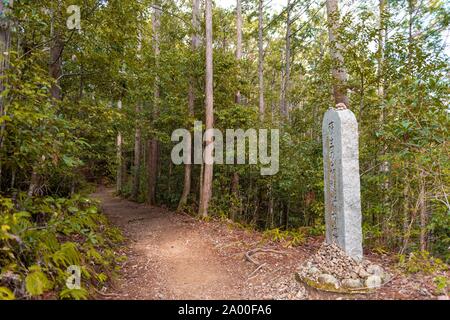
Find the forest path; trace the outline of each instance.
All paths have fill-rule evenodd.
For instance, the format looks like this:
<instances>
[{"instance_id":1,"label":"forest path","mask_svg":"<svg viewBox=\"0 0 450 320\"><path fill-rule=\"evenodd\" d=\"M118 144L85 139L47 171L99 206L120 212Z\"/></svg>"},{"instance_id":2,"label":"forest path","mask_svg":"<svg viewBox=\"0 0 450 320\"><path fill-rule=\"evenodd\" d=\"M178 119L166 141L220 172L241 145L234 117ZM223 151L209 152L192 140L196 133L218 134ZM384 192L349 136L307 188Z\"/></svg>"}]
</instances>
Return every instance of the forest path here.
<instances>
[{"instance_id":1,"label":"forest path","mask_svg":"<svg viewBox=\"0 0 450 320\"><path fill-rule=\"evenodd\" d=\"M242 297L238 279L235 279L221 257L216 253L212 244L208 241L197 227L199 222L190 217L176 214L161 208L136 203L113 196L113 190L101 188L93 196L101 201L103 211L108 217L112 223L122 229L129 240L128 260L124 267L123 274L124 278L119 283L117 298L124 299L238 299Z\"/></svg>"},{"instance_id":2,"label":"forest path","mask_svg":"<svg viewBox=\"0 0 450 320\"><path fill-rule=\"evenodd\" d=\"M259 232L249 230L227 221L203 221L158 207L135 203L115 196L113 189L99 187L98 191L91 196L101 201L103 212L112 224L120 228L128 240L118 253L128 256L128 260L121 265L120 279L114 281L112 287L103 288L99 294L98 299L160 300L165 299L223 300L238 299L387 299L432 299L432 276L417 275L407 278L398 273L389 284L371 294L365 295L347 295L331 294L309 290L295 280L294 275L300 265L320 247L324 237L309 237L305 243L298 247L287 247L282 243L269 241ZM367 253L370 259L383 266L386 270L393 265L391 258ZM260 264L260 269L253 263L246 260L245 253L260 248L269 249L279 253L267 252L252 256L254 260Z\"/></svg>"}]
</instances>

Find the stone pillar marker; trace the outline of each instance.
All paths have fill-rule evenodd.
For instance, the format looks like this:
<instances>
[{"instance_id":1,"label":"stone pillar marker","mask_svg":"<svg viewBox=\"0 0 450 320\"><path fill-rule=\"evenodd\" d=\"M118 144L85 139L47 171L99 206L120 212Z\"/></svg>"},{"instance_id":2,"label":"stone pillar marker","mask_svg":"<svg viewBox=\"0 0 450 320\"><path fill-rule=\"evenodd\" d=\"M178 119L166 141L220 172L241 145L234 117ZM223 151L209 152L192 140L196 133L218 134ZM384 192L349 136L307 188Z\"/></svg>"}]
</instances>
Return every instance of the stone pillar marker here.
<instances>
[{"instance_id":1,"label":"stone pillar marker","mask_svg":"<svg viewBox=\"0 0 450 320\"><path fill-rule=\"evenodd\" d=\"M339 104L335 108L331 108L325 113L322 130L323 138L324 180L325 206L326 240L327 244L334 244L341 248L346 254L360 262L363 256L362 245L362 224L360 191L358 125L355 115L343 105Z\"/></svg>"}]
</instances>

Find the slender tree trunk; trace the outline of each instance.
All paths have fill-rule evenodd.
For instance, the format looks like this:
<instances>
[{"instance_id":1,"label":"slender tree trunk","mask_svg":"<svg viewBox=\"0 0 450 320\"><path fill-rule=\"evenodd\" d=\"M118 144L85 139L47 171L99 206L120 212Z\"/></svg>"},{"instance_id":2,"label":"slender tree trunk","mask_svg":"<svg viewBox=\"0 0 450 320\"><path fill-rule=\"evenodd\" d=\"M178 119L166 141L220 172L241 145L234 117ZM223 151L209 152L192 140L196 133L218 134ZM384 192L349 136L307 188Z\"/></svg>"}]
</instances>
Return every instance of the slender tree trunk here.
<instances>
[{"instance_id":1,"label":"slender tree trunk","mask_svg":"<svg viewBox=\"0 0 450 320\"><path fill-rule=\"evenodd\" d=\"M123 187L123 160L122 143L123 145L122 133L119 131L117 135L116 151L117 153L116 158L117 163L116 184L116 190L117 194L121 194ZM119 112L122 108L122 102L120 99L117 104Z\"/></svg>"},{"instance_id":2,"label":"slender tree trunk","mask_svg":"<svg viewBox=\"0 0 450 320\"><path fill-rule=\"evenodd\" d=\"M236 59L239 64L242 57L242 13L241 0L237 0L236 7L236 24L237 30L236 53ZM233 175L231 186L231 191L235 198L239 200L239 179L240 181L239 173L235 171ZM236 211L239 209L234 206L231 209L231 220L235 221L236 215ZM236 103L239 104L241 103L241 94L239 89L236 94Z\"/></svg>"},{"instance_id":3,"label":"slender tree trunk","mask_svg":"<svg viewBox=\"0 0 450 320\"><path fill-rule=\"evenodd\" d=\"M420 223L420 245L421 251L426 251L427 247L427 219L427 210L426 199L425 178L425 174L422 172L420 175L420 180L419 201Z\"/></svg>"},{"instance_id":4,"label":"slender tree trunk","mask_svg":"<svg viewBox=\"0 0 450 320\"><path fill-rule=\"evenodd\" d=\"M274 69L272 73L272 78L270 86L270 90L272 98L271 99L271 121L273 122L275 118L275 102L273 98L273 94L275 90L275 85L276 77L277 73L275 69Z\"/></svg>"},{"instance_id":5,"label":"slender tree trunk","mask_svg":"<svg viewBox=\"0 0 450 320\"><path fill-rule=\"evenodd\" d=\"M16 175L17 171L18 170L14 169L13 168L11 176L11 181L10 188L12 191L15 187Z\"/></svg>"},{"instance_id":6,"label":"slender tree trunk","mask_svg":"<svg viewBox=\"0 0 450 320\"><path fill-rule=\"evenodd\" d=\"M400 253L402 253L406 251L407 250L410 236L409 227L410 218L409 201L409 185L408 176L406 176L404 180L403 197L403 245Z\"/></svg>"},{"instance_id":7,"label":"slender tree trunk","mask_svg":"<svg viewBox=\"0 0 450 320\"><path fill-rule=\"evenodd\" d=\"M240 177L238 172L234 172L233 175L231 185L231 191L235 198L235 199L239 200L240 197L239 192L239 185ZM231 215L230 217L232 221L235 221L237 212L241 210L240 208L233 204L233 206L231 209Z\"/></svg>"},{"instance_id":8,"label":"slender tree trunk","mask_svg":"<svg viewBox=\"0 0 450 320\"><path fill-rule=\"evenodd\" d=\"M199 211L200 209L200 204L202 196L203 184L204 168L204 163L202 163L200 167L200 171L199 188L199 193L200 197L199 206Z\"/></svg>"},{"instance_id":9,"label":"slender tree trunk","mask_svg":"<svg viewBox=\"0 0 450 320\"><path fill-rule=\"evenodd\" d=\"M28 191L27 196L30 197L34 196L38 188L39 182L39 177L36 171L36 170L33 169L32 174L30 179L30 183Z\"/></svg>"},{"instance_id":10,"label":"slender tree trunk","mask_svg":"<svg viewBox=\"0 0 450 320\"><path fill-rule=\"evenodd\" d=\"M56 13L54 11L52 14L51 29L51 34L52 41L50 46L49 69L49 73L53 80L54 80L51 87L50 92L52 98L56 101L62 101L62 92L59 84L62 73L62 56L64 48L64 44L61 31L55 22L55 14L60 11L60 4L58 1L58 8ZM28 193L29 197L33 196L39 187L39 168L42 166L40 158L33 166L32 171Z\"/></svg>"},{"instance_id":11,"label":"slender tree trunk","mask_svg":"<svg viewBox=\"0 0 450 320\"><path fill-rule=\"evenodd\" d=\"M59 85L59 81L62 74L62 60L63 44L60 38L59 34L55 36L56 38L50 50L51 54L51 58L50 65L49 69L51 77L56 80L52 84L50 92L52 97L56 100L62 100L62 93L61 89Z\"/></svg>"},{"instance_id":12,"label":"slender tree trunk","mask_svg":"<svg viewBox=\"0 0 450 320\"><path fill-rule=\"evenodd\" d=\"M358 123L362 123L362 119L364 110L364 104L365 86L365 81L364 74L363 70L361 70L360 81L360 98L358 119Z\"/></svg>"},{"instance_id":13,"label":"slender tree trunk","mask_svg":"<svg viewBox=\"0 0 450 320\"><path fill-rule=\"evenodd\" d=\"M148 143L149 154L148 155L148 165L147 163L148 169L148 203L152 205L156 204L156 187L158 163L158 159L159 145L157 139L150 139Z\"/></svg>"},{"instance_id":14,"label":"slender tree trunk","mask_svg":"<svg viewBox=\"0 0 450 320\"><path fill-rule=\"evenodd\" d=\"M387 36L387 26L386 19L387 5L386 0L379 0L379 23L378 38L377 61L377 68L378 88L377 92L381 107L380 116L380 125L383 126L385 121L386 115L385 103L386 99L386 95L385 62L385 47ZM389 190L390 184L389 177L385 177L381 182L381 191L383 195L382 206L386 208L389 204L389 199L387 191ZM388 175L390 170L388 161L383 161L383 163L380 167L379 171L381 175ZM387 146L382 146L380 153L380 157L384 156L387 150Z\"/></svg>"},{"instance_id":15,"label":"slender tree trunk","mask_svg":"<svg viewBox=\"0 0 450 320\"><path fill-rule=\"evenodd\" d=\"M213 129L214 124L213 103L213 49L212 45L213 41L212 8L212 0L205 0L206 49L206 66L205 99L206 128L205 141L205 158L203 182L202 191L200 201L199 215L203 217L208 216L208 210L210 201L212 196L213 164L207 162L212 160L213 156L213 138L211 130L207 129Z\"/></svg>"},{"instance_id":16,"label":"slender tree trunk","mask_svg":"<svg viewBox=\"0 0 450 320\"><path fill-rule=\"evenodd\" d=\"M140 180L140 175L141 153L141 130L139 121L137 118L136 122L135 135L134 158L134 165L132 193L132 199L137 200L139 196ZM141 111L141 107L138 103L136 109L136 114L139 118Z\"/></svg>"},{"instance_id":17,"label":"slender tree trunk","mask_svg":"<svg viewBox=\"0 0 450 320\"><path fill-rule=\"evenodd\" d=\"M142 107L139 101L136 105L135 112L136 119L135 124L134 159L132 187L132 191L131 195L133 200L137 201L139 197L140 185L140 179L142 140L141 128L140 123L140 119ZM140 62L142 61L142 35L141 31L138 31L138 42L137 57Z\"/></svg>"},{"instance_id":18,"label":"slender tree trunk","mask_svg":"<svg viewBox=\"0 0 450 320\"><path fill-rule=\"evenodd\" d=\"M192 166L192 165L193 164L185 164L184 177L183 191L178 205L178 211L182 211L184 206L187 204L188 197L190 193L191 189ZM192 153L192 145L190 144L186 147L188 147L185 151L185 152L190 153Z\"/></svg>"},{"instance_id":19,"label":"slender tree trunk","mask_svg":"<svg viewBox=\"0 0 450 320\"><path fill-rule=\"evenodd\" d=\"M0 12L1 16L0 21L0 118L6 114L5 97L1 94L5 89L5 73L9 66L9 51L11 43L11 23L8 18L9 10L13 5L13 1L11 0L9 6L0 1ZM2 173L2 167L3 161L2 156L2 152L4 145L4 134L6 123L6 121L2 121L0 124L0 189L1 191Z\"/></svg>"},{"instance_id":20,"label":"slender tree trunk","mask_svg":"<svg viewBox=\"0 0 450 320\"><path fill-rule=\"evenodd\" d=\"M263 121L265 113L264 90L264 61L263 38L263 0L259 0L259 5L258 12L259 10L258 37L258 67L259 89L259 108L260 120Z\"/></svg>"},{"instance_id":21,"label":"slender tree trunk","mask_svg":"<svg viewBox=\"0 0 450 320\"><path fill-rule=\"evenodd\" d=\"M347 95L347 73L344 64L344 59L342 53L342 46L337 38L339 31L340 24L339 21L340 17L338 7L338 0L326 0L328 26L329 30L330 53L333 65L332 72L334 84L333 85L335 104L343 104L347 107L349 107L349 99Z\"/></svg>"},{"instance_id":22,"label":"slender tree trunk","mask_svg":"<svg viewBox=\"0 0 450 320\"><path fill-rule=\"evenodd\" d=\"M241 0L237 0L236 7L236 24L237 32L236 53L236 58L239 63L242 57L242 15ZM241 103L241 94L239 89L236 94L236 103L239 104Z\"/></svg>"},{"instance_id":23,"label":"slender tree trunk","mask_svg":"<svg viewBox=\"0 0 450 320\"><path fill-rule=\"evenodd\" d=\"M411 79L412 79L413 73L413 52L414 40L413 36L414 20L415 4L415 0L408 0L408 13L409 17L408 22L408 74L410 78Z\"/></svg>"},{"instance_id":24,"label":"slender tree trunk","mask_svg":"<svg viewBox=\"0 0 450 320\"><path fill-rule=\"evenodd\" d=\"M159 151L159 144L156 138L152 138L148 144L149 151L148 164L148 203L152 205L156 204L156 189L158 165ZM152 17L153 33L153 48L156 61L156 65L157 73L158 74L159 70L159 61L160 51L159 42L160 22L161 10L159 7L154 9ZM154 98L153 119L156 120L159 115L160 91L160 80L158 75L156 75L155 79L154 92Z\"/></svg>"},{"instance_id":25,"label":"slender tree trunk","mask_svg":"<svg viewBox=\"0 0 450 320\"><path fill-rule=\"evenodd\" d=\"M290 0L288 0L287 5L287 12L286 33L286 37L285 60L285 72L282 84L282 90L281 109L281 113L284 118L287 119L289 118L289 111L287 99L287 95L289 90L290 74L291 47L291 7Z\"/></svg>"},{"instance_id":26,"label":"slender tree trunk","mask_svg":"<svg viewBox=\"0 0 450 320\"><path fill-rule=\"evenodd\" d=\"M386 26L385 22L385 18L386 0L379 0L379 19L378 42L377 59L378 65L377 69L378 85L378 96L380 101L384 102L385 94L384 72L385 46ZM384 108L381 113L381 120L384 121Z\"/></svg>"},{"instance_id":27,"label":"slender tree trunk","mask_svg":"<svg viewBox=\"0 0 450 320\"><path fill-rule=\"evenodd\" d=\"M62 36L62 32L56 22L55 15L59 12L53 11L52 15L51 28L51 33L50 35L52 39L50 47L50 51L49 72L50 76L54 79L50 91L52 97L56 100L62 100L62 94L61 89L59 84L62 73L62 58L64 47ZM60 3L58 2L58 11L60 10Z\"/></svg>"},{"instance_id":28,"label":"slender tree trunk","mask_svg":"<svg viewBox=\"0 0 450 320\"><path fill-rule=\"evenodd\" d=\"M200 0L193 0L192 11L192 23L194 32L193 32L191 40L191 48L194 53L198 50L200 43L199 37L200 21L199 15L200 7ZM181 211L186 204L191 191L192 169L192 164L185 164L184 179L183 191L178 205L178 211ZM194 117L195 101L195 79L192 74L189 79L188 102L188 109L190 117ZM186 152L192 155L192 144L189 144Z\"/></svg>"},{"instance_id":29,"label":"slender tree trunk","mask_svg":"<svg viewBox=\"0 0 450 320\"><path fill-rule=\"evenodd\" d=\"M270 185L269 190L269 196L268 213L268 217L266 225L266 229L271 229L273 228L274 210L274 201L273 194L272 185Z\"/></svg>"}]
</instances>

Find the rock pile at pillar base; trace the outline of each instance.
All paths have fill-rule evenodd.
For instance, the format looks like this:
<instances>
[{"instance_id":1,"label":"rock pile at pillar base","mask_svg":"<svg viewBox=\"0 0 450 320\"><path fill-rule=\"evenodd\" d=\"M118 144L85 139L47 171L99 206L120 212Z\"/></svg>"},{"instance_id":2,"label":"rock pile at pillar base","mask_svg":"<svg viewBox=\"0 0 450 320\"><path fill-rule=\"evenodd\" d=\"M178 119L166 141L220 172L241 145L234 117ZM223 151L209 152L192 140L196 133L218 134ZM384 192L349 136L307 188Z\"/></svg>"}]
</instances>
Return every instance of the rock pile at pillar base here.
<instances>
[{"instance_id":1,"label":"rock pile at pillar base","mask_svg":"<svg viewBox=\"0 0 450 320\"><path fill-rule=\"evenodd\" d=\"M316 289L333 292L352 293L362 293L377 289L389 280L390 276L382 267L365 260L358 262L348 256L337 246L324 243L317 253L305 262L298 270L297 277L300 281Z\"/></svg>"}]
</instances>

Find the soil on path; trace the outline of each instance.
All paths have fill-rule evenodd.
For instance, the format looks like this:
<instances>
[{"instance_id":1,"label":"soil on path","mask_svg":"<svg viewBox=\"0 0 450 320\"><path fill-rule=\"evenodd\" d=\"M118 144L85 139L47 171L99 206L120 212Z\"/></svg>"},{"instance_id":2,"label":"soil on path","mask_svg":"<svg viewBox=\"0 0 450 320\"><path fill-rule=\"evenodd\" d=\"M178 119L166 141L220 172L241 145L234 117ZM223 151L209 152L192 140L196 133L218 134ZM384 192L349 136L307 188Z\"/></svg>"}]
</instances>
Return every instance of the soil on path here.
<instances>
[{"instance_id":1,"label":"soil on path","mask_svg":"<svg viewBox=\"0 0 450 320\"><path fill-rule=\"evenodd\" d=\"M329 294L306 288L295 280L294 275L299 265L318 249L323 240L322 238L309 238L304 245L294 248L287 248L280 243L275 243L265 240L260 233L240 228L230 222L216 221L205 222L188 216L171 212L163 208L136 203L114 196L114 190L101 187L93 196L101 201L103 212L113 224L122 230L127 239L122 254L126 255L127 259L122 266L121 277L113 286L103 290L99 299L194 299L198 300L263 299L434 299L430 292L432 280L421 277L419 282L406 278L399 274L386 286L372 294L366 295L343 295ZM253 255L251 259L246 258L245 254L252 250L261 248L270 250ZM384 261L382 257L371 256L370 260L375 260L386 268L389 261Z\"/></svg>"}]
</instances>

